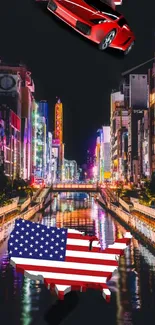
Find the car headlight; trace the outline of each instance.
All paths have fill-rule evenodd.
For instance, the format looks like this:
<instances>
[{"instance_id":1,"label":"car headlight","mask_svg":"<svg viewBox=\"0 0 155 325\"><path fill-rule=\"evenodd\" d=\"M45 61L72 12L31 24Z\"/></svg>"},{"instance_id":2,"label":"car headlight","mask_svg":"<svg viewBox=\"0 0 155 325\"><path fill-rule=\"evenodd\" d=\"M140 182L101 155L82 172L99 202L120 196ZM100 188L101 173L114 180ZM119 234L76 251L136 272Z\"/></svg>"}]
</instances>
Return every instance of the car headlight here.
<instances>
[{"instance_id":1,"label":"car headlight","mask_svg":"<svg viewBox=\"0 0 155 325\"><path fill-rule=\"evenodd\" d=\"M105 19L92 19L91 22L92 22L97 25L97 24L101 24L107 22L109 22L109 20Z\"/></svg>"}]
</instances>

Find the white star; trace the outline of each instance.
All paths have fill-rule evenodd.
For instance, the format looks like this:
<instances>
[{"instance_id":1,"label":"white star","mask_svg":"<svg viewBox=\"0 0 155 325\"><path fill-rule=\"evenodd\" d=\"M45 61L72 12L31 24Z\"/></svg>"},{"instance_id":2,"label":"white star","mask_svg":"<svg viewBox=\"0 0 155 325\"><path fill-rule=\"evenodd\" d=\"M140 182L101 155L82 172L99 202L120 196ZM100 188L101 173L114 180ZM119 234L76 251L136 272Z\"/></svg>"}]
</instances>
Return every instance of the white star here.
<instances>
[{"instance_id":1,"label":"white star","mask_svg":"<svg viewBox=\"0 0 155 325\"><path fill-rule=\"evenodd\" d=\"M43 236L41 239L42 240L44 240Z\"/></svg>"},{"instance_id":2,"label":"white star","mask_svg":"<svg viewBox=\"0 0 155 325\"><path fill-rule=\"evenodd\" d=\"M61 235L56 235L57 238L61 237L59 236Z\"/></svg>"},{"instance_id":3,"label":"white star","mask_svg":"<svg viewBox=\"0 0 155 325\"><path fill-rule=\"evenodd\" d=\"M26 248L23 250L27 251L29 249Z\"/></svg>"},{"instance_id":4,"label":"white star","mask_svg":"<svg viewBox=\"0 0 155 325\"><path fill-rule=\"evenodd\" d=\"M25 243L28 243L28 240L25 240Z\"/></svg>"},{"instance_id":5,"label":"white star","mask_svg":"<svg viewBox=\"0 0 155 325\"><path fill-rule=\"evenodd\" d=\"M29 235L29 232L26 232L26 235Z\"/></svg>"},{"instance_id":6,"label":"white star","mask_svg":"<svg viewBox=\"0 0 155 325\"><path fill-rule=\"evenodd\" d=\"M53 249L55 247L52 246L49 248Z\"/></svg>"},{"instance_id":7,"label":"white star","mask_svg":"<svg viewBox=\"0 0 155 325\"><path fill-rule=\"evenodd\" d=\"M54 241L53 237L51 240L52 241Z\"/></svg>"},{"instance_id":8,"label":"white star","mask_svg":"<svg viewBox=\"0 0 155 325\"><path fill-rule=\"evenodd\" d=\"M44 254L40 253L39 256L42 256Z\"/></svg>"},{"instance_id":9,"label":"white star","mask_svg":"<svg viewBox=\"0 0 155 325\"><path fill-rule=\"evenodd\" d=\"M44 228L43 230L42 228L42 232L45 232Z\"/></svg>"},{"instance_id":10,"label":"white star","mask_svg":"<svg viewBox=\"0 0 155 325\"><path fill-rule=\"evenodd\" d=\"M34 239L33 235L31 238L32 239Z\"/></svg>"},{"instance_id":11,"label":"white star","mask_svg":"<svg viewBox=\"0 0 155 325\"><path fill-rule=\"evenodd\" d=\"M60 257L61 258L63 258L62 254Z\"/></svg>"},{"instance_id":12,"label":"white star","mask_svg":"<svg viewBox=\"0 0 155 325\"><path fill-rule=\"evenodd\" d=\"M25 238L23 237L25 236L20 236L21 239Z\"/></svg>"},{"instance_id":13,"label":"white star","mask_svg":"<svg viewBox=\"0 0 155 325\"><path fill-rule=\"evenodd\" d=\"M62 231L62 234L65 234L65 231Z\"/></svg>"},{"instance_id":14,"label":"white star","mask_svg":"<svg viewBox=\"0 0 155 325\"><path fill-rule=\"evenodd\" d=\"M33 231L34 231L34 227L33 229L30 230Z\"/></svg>"},{"instance_id":15,"label":"white star","mask_svg":"<svg viewBox=\"0 0 155 325\"><path fill-rule=\"evenodd\" d=\"M18 250L17 246L16 248L15 246L15 250Z\"/></svg>"},{"instance_id":16,"label":"white star","mask_svg":"<svg viewBox=\"0 0 155 325\"><path fill-rule=\"evenodd\" d=\"M45 253L48 253L48 250L45 250Z\"/></svg>"},{"instance_id":17,"label":"white star","mask_svg":"<svg viewBox=\"0 0 155 325\"><path fill-rule=\"evenodd\" d=\"M19 231L16 231L16 234L19 234Z\"/></svg>"},{"instance_id":18,"label":"white star","mask_svg":"<svg viewBox=\"0 0 155 325\"><path fill-rule=\"evenodd\" d=\"M15 236L13 235L9 236L13 238Z\"/></svg>"},{"instance_id":19,"label":"white star","mask_svg":"<svg viewBox=\"0 0 155 325\"><path fill-rule=\"evenodd\" d=\"M50 257L53 257L53 254L50 254Z\"/></svg>"},{"instance_id":20,"label":"white star","mask_svg":"<svg viewBox=\"0 0 155 325\"><path fill-rule=\"evenodd\" d=\"M9 254L12 254L12 251L10 251Z\"/></svg>"},{"instance_id":21,"label":"white star","mask_svg":"<svg viewBox=\"0 0 155 325\"><path fill-rule=\"evenodd\" d=\"M24 221L26 220L22 220L22 223L26 222Z\"/></svg>"},{"instance_id":22,"label":"white star","mask_svg":"<svg viewBox=\"0 0 155 325\"><path fill-rule=\"evenodd\" d=\"M47 237L49 237L49 234L46 234Z\"/></svg>"},{"instance_id":23,"label":"white star","mask_svg":"<svg viewBox=\"0 0 155 325\"><path fill-rule=\"evenodd\" d=\"M56 246L59 246L59 243L56 243Z\"/></svg>"},{"instance_id":24,"label":"white star","mask_svg":"<svg viewBox=\"0 0 155 325\"><path fill-rule=\"evenodd\" d=\"M62 247L59 249L64 250L64 248Z\"/></svg>"},{"instance_id":25,"label":"white star","mask_svg":"<svg viewBox=\"0 0 155 325\"><path fill-rule=\"evenodd\" d=\"M64 239L62 239L61 242L64 242Z\"/></svg>"},{"instance_id":26,"label":"white star","mask_svg":"<svg viewBox=\"0 0 155 325\"><path fill-rule=\"evenodd\" d=\"M32 243L30 246L31 247L33 247Z\"/></svg>"},{"instance_id":27,"label":"white star","mask_svg":"<svg viewBox=\"0 0 155 325\"><path fill-rule=\"evenodd\" d=\"M13 244L14 243L10 243L11 247Z\"/></svg>"},{"instance_id":28,"label":"white star","mask_svg":"<svg viewBox=\"0 0 155 325\"><path fill-rule=\"evenodd\" d=\"M26 228L21 228L22 231L26 230L24 229Z\"/></svg>"},{"instance_id":29,"label":"white star","mask_svg":"<svg viewBox=\"0 0 155 325\"><path fill-rule=\"evenodd\" d=\"M58 251L55 251L55 254L58 254Z\"/></svg>"},{"instance_id":30,"label":"white star","mask_svg":"<svg viewBox=\"0 0 155 325\"><path fill-rule=\"evenodd\" d=\"M52 233L55 233L55 230L52 230Z\"/></svg>"},{"instance_id":31,"label":"white star","mask_svg":"<svg viewBox=\"0 0 155 325\"><path fill-rule=\"evenodd\" d=\"M18 239L14 240L17 242L18 242Z\"/></svg>"},{"instance_id":32,"label":"white star","mask_svg":"<svg viewBox=\"0 0 155 325\"><path fill-rule=\"evenodd\" d=\"M20 245L21 246L23 246L22 242Z\"/></svg>"},{"instance_id":33,"label":"white star","mask_svg":"<svg viewBox=\"0 0 155 325\"><path fill-rule=\"evenodd\" d=\"M36 236L39 236L39 233L36 233Z\"/></svg>"},{"instance_id":34,"label":"white star","mask_svg":"<svg viewBox=\"0 0 155 325\"><path fill-rule=\"evenodd\" d=\"M22 252L19 252L20 255L22 255Z\"/></svg>"},{"instance_id":35,"label":"white star","mask_svg":"<svg viewBox=\"0 0 155 325\"><path fill-rule=\"evenodd\" d=\"M40 242L37 241L34 243L38 244Z\"/></svg>"},{"instance_id":36,"label":"white star","mask_svg":"<svg viewBox=\"0 0 155 325\"><path fill-rule=\"evenodd\" d=\"M42 244L40 247L41 248L43 248Z\"/></svg>"},{"instance_id":37,"label":"white star","mask_svg":"<svg viewBox=\"0 0 155 325\"><path fill-rule=\"evenodd\" d=\"M37 225L37 228L40 228L40 225Z\"/></svg>"},{"instance_id":38,"label":"white star","mask_svg":"<svg viewBox=\"0 0 155 325\"><path fill-rule=\"evenodd\" d=\"M29 255L32 255L32 253L29 253Z\"/></svg>"},{"instance_id":39,"label":"white star","mask_svg":"<svg viewBox=\"0 0 155 325\"><path fill-rule=\"evenodd\" d=\"M29 223L28 225L27 223L27 227L30 227Z\"/></svg>"},{"instance_id":40,"label":"white star","mask_svg":"<svg viewBox=\"0 0 155 325\"><path fill-rule=\"evenodd\" d=\"M44 244L48 245L50 243L47 242Z\"/></svg>"},{"instance_id":41,"label":"white star","mask_svg":"<svg viewBox=\"0 0 155 325\"><path fill-rule=\"evenodd\" d=\"M35 249L35 252L39 251L37 250L39 249Z\"/></svg>"},{"instance_id":42,"label":"white star","mask_svg":"<svg viewBox=\"0 0 155 325\"><path fill-rule=\"evenodd\" d=\"M18 222L17 226L21 225L19 224Z\"/></svg>"}]
</instances>

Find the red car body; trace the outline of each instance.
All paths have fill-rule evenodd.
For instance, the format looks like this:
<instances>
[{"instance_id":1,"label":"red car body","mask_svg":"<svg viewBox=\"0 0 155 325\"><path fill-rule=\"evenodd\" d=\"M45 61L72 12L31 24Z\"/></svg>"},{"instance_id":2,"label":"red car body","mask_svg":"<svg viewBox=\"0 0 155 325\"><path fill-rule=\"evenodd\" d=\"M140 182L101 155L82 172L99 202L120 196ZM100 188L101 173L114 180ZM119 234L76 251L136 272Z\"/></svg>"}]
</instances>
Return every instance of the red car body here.
<instances>
[{"instance_id":1,"label":"red car body","mask_svg":"<svg viewBox=\"0 0 155 325\"><path fill-rule=\"evenodd\" d=\"M110 6L106 4L106 0L50 0L47 5L47 9L70 26L75 30L88 39L98 44L100 49L104 50L108 47L110 47L124 51L125 54L128 54L134 44L135 37L127 22L123 16ZM109 34L111 38L109 40Z\"/></svg>"}]
</instances>

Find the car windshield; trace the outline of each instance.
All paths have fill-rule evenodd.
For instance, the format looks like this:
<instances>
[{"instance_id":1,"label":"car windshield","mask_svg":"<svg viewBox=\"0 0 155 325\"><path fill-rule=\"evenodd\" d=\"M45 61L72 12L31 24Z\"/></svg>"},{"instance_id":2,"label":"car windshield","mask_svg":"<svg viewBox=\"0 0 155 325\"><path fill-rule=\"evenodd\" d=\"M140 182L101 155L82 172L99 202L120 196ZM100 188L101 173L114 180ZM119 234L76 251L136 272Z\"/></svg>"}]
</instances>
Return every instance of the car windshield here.
<instances>
[{"instance_id":1,"label":"car windshield","mask_svg":"<svg viewBox=\"0 0 155 325\"><path fill-rule=\"evenodd\" d=\"M98 11L99 11L106 15L110 18L114 20L118 19L118 18L122 15L113 9L102 0L84 0L84 2Z\"/></svg>"}]
</instances>

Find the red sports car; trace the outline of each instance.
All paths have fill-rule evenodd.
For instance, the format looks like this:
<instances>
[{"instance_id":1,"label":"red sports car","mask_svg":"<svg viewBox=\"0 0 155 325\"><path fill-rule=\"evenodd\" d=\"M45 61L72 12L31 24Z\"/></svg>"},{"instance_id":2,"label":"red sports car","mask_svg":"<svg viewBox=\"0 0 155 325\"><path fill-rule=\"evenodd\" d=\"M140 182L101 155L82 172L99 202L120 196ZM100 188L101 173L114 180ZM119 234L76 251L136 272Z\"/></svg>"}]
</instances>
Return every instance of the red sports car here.
<instances>
[{"instance_id":1,"label":"red sports car","mask_svg":"<svg viewBox=\"0 0 155 325\"><path fill-rule=\"evenodd\" d=\"M50 11L81 34L92 41L98 44L100 50L104 50L110 47L121 50L123 51L125 55L129 53L133 46L134 45L135 37L126 20L123 16L110 6L107 4L108 0L51 0L48 2L47 9Z\"/></svg>"}]
</instances>

